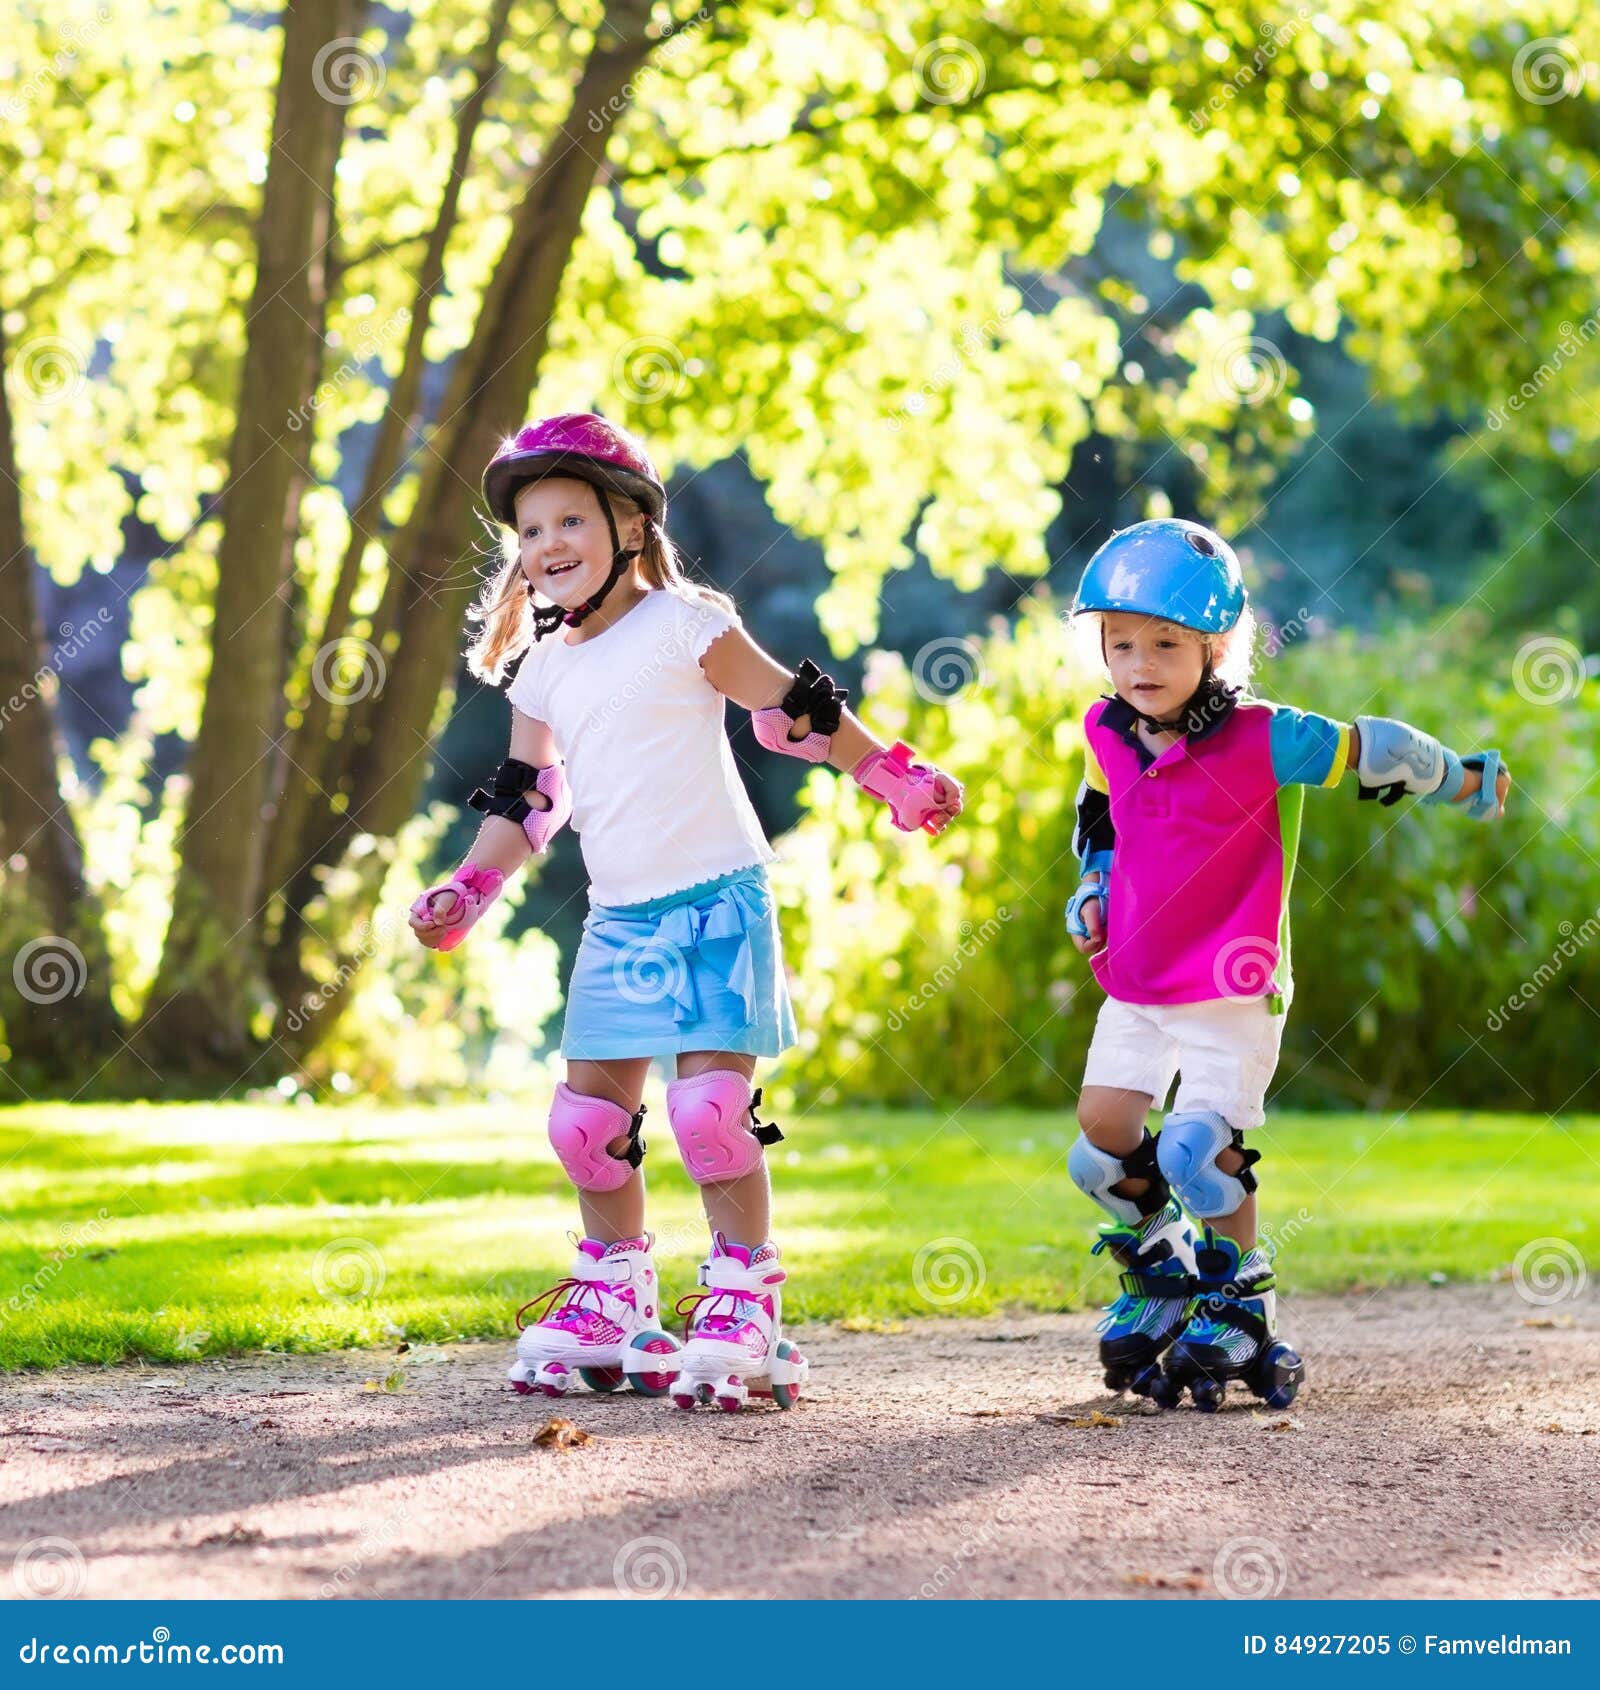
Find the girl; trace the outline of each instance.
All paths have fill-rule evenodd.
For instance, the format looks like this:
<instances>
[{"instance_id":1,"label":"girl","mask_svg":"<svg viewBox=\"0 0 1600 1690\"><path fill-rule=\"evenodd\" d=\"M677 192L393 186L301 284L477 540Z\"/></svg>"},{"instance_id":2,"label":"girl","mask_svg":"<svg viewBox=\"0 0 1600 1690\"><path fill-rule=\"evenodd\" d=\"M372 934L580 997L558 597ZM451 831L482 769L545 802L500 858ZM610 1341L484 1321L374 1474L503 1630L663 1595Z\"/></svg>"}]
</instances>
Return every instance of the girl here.
<instances>
[{"instance_id":1,"label":"girl","mask_svg":"<svg viewBox=\"0 0 1600 1690\"><path fill-rule=\"evenodd\" d=\"M1198 1407L1215 1410L1234 1377L1275 1408L1289 1405L1305 1376L1300 1356L1276 1337L1274 1275L1257 1241L1254 1167L1261 1152L1244 1148L1244 1133L1261 1126L1291 993L1288 905L1305 786L1333 786L1353 768L1363 799L1464 803L1476 819L1503 816L1510 775L1495 750L1463 758L1403 722L1361 715L1350 725L1248 696L1253 624L1236 555L1216 533L1191 522L1161 518L1115 534L1086 565L1072 615L1095 618L1114 693L1089 708L1077 835L1083 878L1067 909L1067 927L1107 993L1089 1050L1069 1171L1078 1187L1113 1215L1093 1250L1110 1250L1122 1266L1121 1291L1101 1327L1106 1384L1174 1405L1187 1384ZM1163 1108L1176 1073L1180 1087L1157 1139L1144 1125L1151 1107ZM1204 1225L1198 1243L1184 1209Z\"/></svg>"},{"instance_id":2,"label":"girl","mask_svg":"<svg viewBox=\"0 0 1600 1690\"><path fill-rule=\"evenodd\" d=\"M449 880L419 896L410 919L421 944L446 950L459 943L517 869L571 818L590 879L590 905L571 979L560 1050L568 1065L549 1114L550 1141L577 1191L583 1234L572 1273L527 1307L540 1315L522 1328L509 1378L518 1391L562 1395L578 1372L593 1389L611 1391L624 1381L688 1407L712 1400L733 1411L755 1390L791 1407L808 1365L782 1336L779 1252L769 1239L769 1184L762 1150L782 1134L756 1117L755 1059L776 1056L796 1040L766 862L773 856L740 780L722 719L725 695L752 711L757 740L768 749L841 768L889 806L896 827L938 833L963 807L959 783L915 759L902 742L886 750L842 704L846 694L809 661L790 675L747 636L729 599L687 581L664 529L666 491L641 445L598 415L566 414L524 427L487 465L483 491L491 513L510 530L504 562L471 614L483 625L467 656L473 673L497 684L509 659L525 654L510 689L510 756L470 803L487 815L468 858ZM667 1087L667 1119L691 1178L700 1185L713 1243L687 1317L685 1347L662 1332L659 1287L645 1215L641 1094L651 1058L675 1056L677 1077Z\"/></svg>"}]
</instances>

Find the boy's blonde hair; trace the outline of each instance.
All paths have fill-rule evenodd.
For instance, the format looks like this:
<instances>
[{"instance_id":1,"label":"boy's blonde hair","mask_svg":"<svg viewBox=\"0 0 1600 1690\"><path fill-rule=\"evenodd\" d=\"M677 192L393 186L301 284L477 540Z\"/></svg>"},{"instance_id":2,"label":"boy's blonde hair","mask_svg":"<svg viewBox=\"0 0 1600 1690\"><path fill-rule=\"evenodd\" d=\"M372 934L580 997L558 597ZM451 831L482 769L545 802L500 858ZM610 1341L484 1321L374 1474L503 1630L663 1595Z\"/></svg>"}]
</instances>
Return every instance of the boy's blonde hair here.
<instances>
[{"instance_id":1,"label":"boy's blonde hair","mask_svg":"<svg viewBox=\"0 0 1600 1690\"><path fill-rule=\"evenodd\" d=\"M1157 618L1164 630L1200 642L1208 649L1215 675L1243 696L1250 694L1259 626L1250 605L1246 603L1233 627L1223 634L1210 634ZM1073 632L1079 643L1087 667L1105 666L1104 637L1104 612L1083 612L1072 618Z\"/></svg>"},{"instance_id":2,"label":"boy's blonde hair","mask_svg":"<svg viewBox=\"0 0 1600 1690\"><path fill-rule=\"evenodd\" d=\"M500 560L467 613L468 620L482 625L466 651L468 672L487 684L498 686L508 665L533 644L532 598L520 562L520 544L516 531L495 523L495 544ZM730 614L736 609L728 596L688 578L677 549L662 527L633 501L596 486L597 494L609 502L619 534L634 517L643 516L643 542L639 557L640 574L651 585L705 601Z\"/></svg>"}]
</instances>

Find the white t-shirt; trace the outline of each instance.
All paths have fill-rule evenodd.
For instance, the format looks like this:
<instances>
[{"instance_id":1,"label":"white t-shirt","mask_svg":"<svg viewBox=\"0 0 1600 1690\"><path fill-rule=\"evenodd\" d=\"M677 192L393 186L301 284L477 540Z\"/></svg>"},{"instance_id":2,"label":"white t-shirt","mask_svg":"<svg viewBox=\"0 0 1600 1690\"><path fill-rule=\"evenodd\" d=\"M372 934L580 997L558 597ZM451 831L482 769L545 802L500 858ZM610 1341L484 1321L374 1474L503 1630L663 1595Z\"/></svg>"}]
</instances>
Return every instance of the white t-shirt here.
<instances>
[{"instance_id":1,"label":"white t-shirt","mask_svg":"<svg viewBox=\"0 0 1600 1690\"><path fill-rule=\"evenodd\" d=\"M699 667L699 659L721 633L741 625L739 617L680 591L657 588L598 635L569 646L562 627L530 649L506 692L513 707L549 725L565 765L573 799L572 827L578 834L595 904L630 904L656 898L774 857L737 771L724 723L724 700Z\"/></svg>"}]
</instances>

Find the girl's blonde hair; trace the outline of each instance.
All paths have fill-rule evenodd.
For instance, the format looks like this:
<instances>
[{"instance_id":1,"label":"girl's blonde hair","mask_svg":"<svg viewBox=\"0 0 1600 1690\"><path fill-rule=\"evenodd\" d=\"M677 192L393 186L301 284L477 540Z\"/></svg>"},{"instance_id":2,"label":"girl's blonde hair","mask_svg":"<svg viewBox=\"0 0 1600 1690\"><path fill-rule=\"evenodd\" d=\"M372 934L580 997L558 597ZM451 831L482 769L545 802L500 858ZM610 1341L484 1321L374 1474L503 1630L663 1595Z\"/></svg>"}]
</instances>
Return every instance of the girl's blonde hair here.
<instances>
[{"instance_id":1,"label":"girl's blonde hair","mask_svg":"<svg viewBox=\"0 0 1600 1690\"><path fill-rule=\"evenodd\" d=\"M1251 606L1246 603L1233 627L1223 634L1209 634L1177 624L1163 621L1161 626L1181 636L1200 641L1208 651L1215 675L1243 696L1250 695L1259 627ZM1104 612L1086 612L1072 618L1074 631L1082 644L1086 663L1104 665Z\"/></svg>"},{"instance_id":2,"label":"girl's blonde hair","mask_svg":"<svg viewBox=\"0 0 1600 1690\"><path fill-rule=\"evenodd\" d=\"M520 544L516 531L497 524L496 548L500 560L467 613L468 620L482 625L465 652L469 672L484 683L498 686L508 665L533 644L533 601L520 561ZM643 544L638 556L640 573L650 585L704 601L727 613L735 613L730 597L687 577L680 554L663 528L636 503L598 486L595 492L608 501L619 532L635 517L643 517Z\"/></svg>"}]
</instances>

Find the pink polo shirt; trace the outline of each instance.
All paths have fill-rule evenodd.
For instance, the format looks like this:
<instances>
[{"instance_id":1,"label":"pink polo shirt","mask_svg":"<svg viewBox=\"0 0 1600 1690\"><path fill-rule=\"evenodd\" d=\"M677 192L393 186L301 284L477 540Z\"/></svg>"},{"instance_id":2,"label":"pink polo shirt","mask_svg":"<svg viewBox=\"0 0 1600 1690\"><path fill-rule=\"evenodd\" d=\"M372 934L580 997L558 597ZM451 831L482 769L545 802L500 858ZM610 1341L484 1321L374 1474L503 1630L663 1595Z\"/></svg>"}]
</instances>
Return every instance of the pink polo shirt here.
<instances>
[{"instance_id":1,"label":"pink polo shirt","mask_svg":"<svg viewBox=\"0 0 1600 1690\"><path fill-rule=\"evenodd\" d=\"M1107 995L1135 1004L1179 1004L1225 998L1270 997L1274 1012L1282 1012L1291 997L1289 891L1296 863L1304 785L1335 785L1345 768L1350 728L1333 720L1251 698L1240 702L1198 734L1186 736L1154 758L1137 738L1133 709L1116 697L1099 701L1085 715L1085 792L1106 794L1114 836L1105 946L1090 962ZM1104 844L1104 803L1097 838Z\"/></svg>"}]
</instances>

